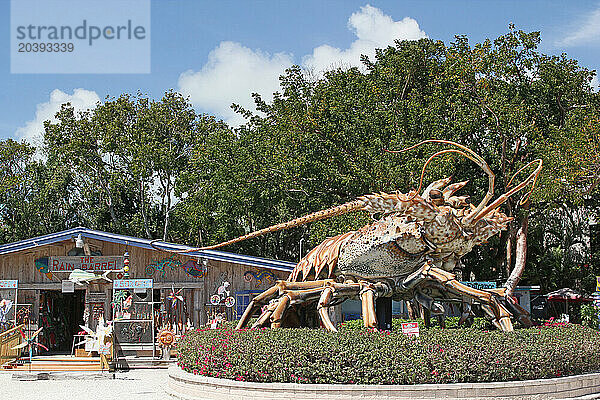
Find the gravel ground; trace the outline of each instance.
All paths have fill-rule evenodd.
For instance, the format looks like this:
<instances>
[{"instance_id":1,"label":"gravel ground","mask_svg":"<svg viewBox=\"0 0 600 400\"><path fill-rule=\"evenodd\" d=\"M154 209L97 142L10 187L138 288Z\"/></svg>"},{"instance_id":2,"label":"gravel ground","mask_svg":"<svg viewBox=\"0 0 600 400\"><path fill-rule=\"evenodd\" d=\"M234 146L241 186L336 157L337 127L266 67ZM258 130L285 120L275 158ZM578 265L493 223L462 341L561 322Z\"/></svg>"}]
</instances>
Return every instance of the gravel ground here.
<instances>
[{"instance_id":1,"label":"gravel ground","mask_svg":"<svg viewBox=\"0 0 600 400\"><path fill-rule=\"evenodd\" d=\"M113 374L106 373L102 374L76 373L52 373L51 380L40 380L24 381L22 375L18 377L10 372L0 372L0 399L13 400L89 400L110 400L114 399L125 400L161 400L167 397L162 387L167 381L167 369L161 369L145 370L139 369L126 372L120 372Z\"/></svg>"}]
</instances>

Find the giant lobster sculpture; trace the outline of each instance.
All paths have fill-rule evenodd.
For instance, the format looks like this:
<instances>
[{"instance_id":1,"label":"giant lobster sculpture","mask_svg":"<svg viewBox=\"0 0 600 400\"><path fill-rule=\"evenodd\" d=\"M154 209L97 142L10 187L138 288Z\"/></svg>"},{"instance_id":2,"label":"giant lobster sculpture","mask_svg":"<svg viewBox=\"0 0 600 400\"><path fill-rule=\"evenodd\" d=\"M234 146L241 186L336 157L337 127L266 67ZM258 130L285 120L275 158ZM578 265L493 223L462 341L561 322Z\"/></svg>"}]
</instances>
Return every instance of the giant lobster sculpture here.
<instances>
[{"instance_id":1,"label":"giant lobster sculpture","mask_svg":"<svg viewBox=\"0 0 600 400\"><path fill-rule=\"evenodd\" d=\"M440 300L457 300L468 304L478 303L498 328L504 331L512 331L511 314L525 324L530 324L528 313L506 294L506 288L482 290L472 288L459 282L451 271L459 267L461 258L476 246L503 230L512 219L498 210L509 197L531 184L531 189L521 201L525 201L531 193L542 167L542 161L538 159L526 165L515 174L506 187L510 187L514 177L532 165L537 165L532 173L522 182L489 204L493 196L494 175L486 162L477 154L465 146L445 140L428 140L401 151L409 150L426 143L439 143L454 146L431 155L423 167L419 188L406 194L400 192L365 195L353 201L263 229L216 245L190 250L186 252L218 248L269 233L359 210L381 216L378 220L356 231L347 232L327 239L308 253L297 265L287 280L277 282L274 286L260 294L248 305L236 328L245 327L251 316L262 308L262 312L252 327L270 326L274 328L299 325L299 311L315 307L324 327L332 332L336 330L327 312L327 308L351 298L360 298L365 327L376 328L375 300L380 297L390 297L396 300L416 300L434 314L442 314L444 310ZM429 163L436 157L448 153L457 153L475 162L489 177L488 193L477 206L470 204L467 197L454 194L468 182L451 183L449 178L434 181L421 192L424 173ZM471 308L466 307L465 319Z\"/></svg>"}]
</instances>

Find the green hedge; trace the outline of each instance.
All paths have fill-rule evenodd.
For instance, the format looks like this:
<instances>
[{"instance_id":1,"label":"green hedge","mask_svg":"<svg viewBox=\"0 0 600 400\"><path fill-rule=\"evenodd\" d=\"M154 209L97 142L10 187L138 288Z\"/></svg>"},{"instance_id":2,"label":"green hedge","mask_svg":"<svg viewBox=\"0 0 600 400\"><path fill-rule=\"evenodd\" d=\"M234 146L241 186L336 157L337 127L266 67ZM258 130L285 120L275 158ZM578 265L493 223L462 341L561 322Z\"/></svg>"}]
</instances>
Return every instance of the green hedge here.
<instances>
[{"instance_id":1,"label":"green hedge","mask_svg":"<svg viewBox=\"0 0 600 400\"><path fill-rule=\"evenodd\" d=\"M484 318L476 317L473 320L470 325L465 324L459 327L459 317L445 317L445 328L451 329L456 328L490 330L494 329L492 322ZM345 321L339 328L341 330L360 330L364 329L364 325L362 319ZM407 322L419 322L420 329L426 329L423 319L411 320L395 318L392 321L392 331L401 331L401 324ZM438 327L438 319L432 317L431 320L432 328Z\"/></svg>"},{"instance_id":2,"label":"green hedge","mask_svg":"<svg viewBox=\"0 0 600 400\"><path fill-rule=\"evenodd\" d=\"M406 337L402 333L346 329L333 333L318 329L233 330L229 327L216 330L200 330L189 333L180 340L178 345L179 357L178 365L188 372L212 377L259 382L331 383L358 384L404 384L507 381L555 377L597 371L600 367L600 332L578 325L522 328L511 333L470 329L425 329L419 338Z\"/></svg>"}]
</instances>

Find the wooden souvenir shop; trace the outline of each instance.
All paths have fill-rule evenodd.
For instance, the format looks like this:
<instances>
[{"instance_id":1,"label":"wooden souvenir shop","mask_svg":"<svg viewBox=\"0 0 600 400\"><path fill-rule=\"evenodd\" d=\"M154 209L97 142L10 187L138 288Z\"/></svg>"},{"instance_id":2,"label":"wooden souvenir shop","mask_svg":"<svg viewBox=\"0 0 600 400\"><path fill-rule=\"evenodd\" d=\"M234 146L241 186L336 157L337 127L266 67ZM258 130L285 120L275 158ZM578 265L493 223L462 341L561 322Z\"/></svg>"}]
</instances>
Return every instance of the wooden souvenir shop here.
<instances>
[{"instance_id":1,"label":"wooden souvenir shop","mask_svg":"<svg viewBox=\"0 0 600 400\"><path fill-rule=\"evenodd\" d=\"M220 251L204 251L181 255L154 250L149 240L104 232L81 227L0 246L0 331L22 324L31 332L43 327L38 341L48 348L50 354L68 354L73 352L78 335L83 335L81 325L94 332L99 321L120 321L114 324L114 337L124 343L155 345L157 332L166 327L177 335L190 327L199 327L218 319L233 320L239 318L252 297L268 288L278 279L286 279L296 264ZM161 247L176 250L188 250L187 246L161 242Z\"/></svg>"}]
</instances>

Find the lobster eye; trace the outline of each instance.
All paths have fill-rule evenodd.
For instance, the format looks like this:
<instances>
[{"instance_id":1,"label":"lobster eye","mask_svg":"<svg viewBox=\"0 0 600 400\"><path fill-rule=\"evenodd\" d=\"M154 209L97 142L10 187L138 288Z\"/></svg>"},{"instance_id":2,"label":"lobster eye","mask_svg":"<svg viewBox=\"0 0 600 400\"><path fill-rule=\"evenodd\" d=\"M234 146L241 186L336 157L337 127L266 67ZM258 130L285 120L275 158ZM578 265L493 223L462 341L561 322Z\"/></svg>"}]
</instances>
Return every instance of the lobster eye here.
<instances>
[{"instance_id":1,"label":"lobster eye","mask_svg":"<svg viewBox=\"0 0 600 400\"><path fill-rule=\"evenodd\" d=\"M438 206L443 205L445 201L444 202L443 194L440 190L434 189L432 189L429 193L429 197L432 202L433 203Z\"/></svg>"},{"instance_id":2,"label":"lobster eye","mask_svg":"<svg viewBox=\"0 0 600 400\"><path fill-rule=\"evenodd\" d=\"M443 198L443 195L441 191L437 189L433 189L429 192L429 196L431 200Z\"/></svg>"}]
</instances>

